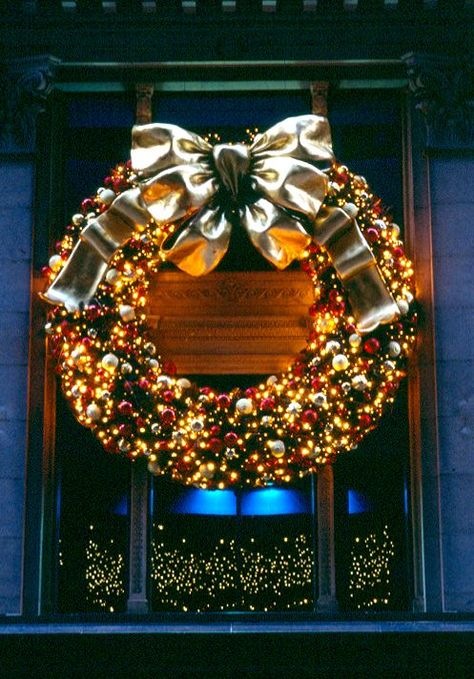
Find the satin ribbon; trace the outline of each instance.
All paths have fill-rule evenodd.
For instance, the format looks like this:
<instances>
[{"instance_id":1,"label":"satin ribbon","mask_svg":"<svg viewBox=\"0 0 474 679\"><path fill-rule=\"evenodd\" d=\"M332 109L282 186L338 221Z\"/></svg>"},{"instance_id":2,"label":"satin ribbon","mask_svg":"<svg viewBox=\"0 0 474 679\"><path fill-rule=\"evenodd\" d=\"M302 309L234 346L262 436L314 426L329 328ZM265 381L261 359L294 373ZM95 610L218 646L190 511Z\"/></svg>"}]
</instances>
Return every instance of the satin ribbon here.
<instances>
[{"instance_id":1,"label":"satin ribbon","mask_svg":"<svg viewBox=\"0 0 474 679\"><path fill-rule=\"evenodd\" d=\"M108 210L87 225L64 267L43 297L49 302L75 309L90 302L113 256L137 230L143 230L152 218L158 225L177 224L177 235L162 244L166 258L193 276L205 275L216 267L227 251L233 225L240 224L257 250L278 268L283 269L302 254L313 238L307 231L314 228L313 240L325 247L339 276L346 286L356 320L361 331L368 332L380 323L392 320L398 313L398 308L386 287L371 251L355 222L356 207L321 209L328 187L327 171L334 160L329 125L326 117L307 115L286 119L256 137L252 144L221 144L212 146L199 136L174 125L158 124L135 126L132 131L132 165L139 178L138 186L123 193L113 201Z\"/></svg>"}]
</instances>

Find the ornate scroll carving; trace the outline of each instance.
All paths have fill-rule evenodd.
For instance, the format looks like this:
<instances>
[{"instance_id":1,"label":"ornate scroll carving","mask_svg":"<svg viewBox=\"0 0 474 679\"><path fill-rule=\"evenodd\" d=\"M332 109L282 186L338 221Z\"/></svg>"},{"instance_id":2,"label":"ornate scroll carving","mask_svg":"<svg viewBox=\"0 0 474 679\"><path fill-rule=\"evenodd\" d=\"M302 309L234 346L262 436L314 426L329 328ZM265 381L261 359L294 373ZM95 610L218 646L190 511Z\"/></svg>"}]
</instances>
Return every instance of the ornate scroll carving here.
<instances>
[{"instance_id":1,"label":"ornate scroll carving","mask_svg":"<svg viewBox=\"0 0 474 679\"><path fill-rule=\"evenodd\" d=\"M194 278L179 272L161 272L154 278L149 297L148 317L157 347L162 355L175 361L181 374L259 374L277 372L286 368L291 360L305 345L307 335L308 309L313 300L311 286L305 274L299 271L281 272L214 272L202 278Z\"/></svg>"},{"instance_id":2,"label":"ornate scroll carving","mask_svg":"<svg viewBox=\"0 0 474 679\"><path fill-rule=\"evenodd\" d=\"M143 83L139 83L135 86L136 98L136 124L148 124L152 122L152 99L154 91L154 87L153 84Z\"/></svg>"},{"instance_id":3,"label":"ornate scroll carving","mask_svg":"<svg viewBox=\"0 0 474 679\"><path fill-rule=\"evenodd\" d=\"M10 61L3 65L0 76L0 146L11 148L15 145L22 150L32 150L35 142L36 116L43 110L46 99L53 87L55 68L60 61L50 56L40 56Z\"/></svg>"},{"instance_id":4,"label":"ornate scroll carving","mask_svg":"<svg viewBox=\"0 0 474 679\"><path fill-rule=\"evenodd\" d=\"M329 84L327 81L320 81L311 83L311 91L312 103L311 112L316 115L328 116L328 111L327 100Z\"/></svg>"},{"instance_id":5,"label":"ornate scroll carving","mask_svg":"<svg viewBox=\"0 0 474 679\"><path fill-rule=\"evenodd\" d=\"M420 55L411 53L402 57L407 67L410 90L414 96L416 108L423 114L427 129L427 145L434 148L449 149L474 148L474 62L470 58L459 59L429 55Z\"/></svg>"}]
</instances>

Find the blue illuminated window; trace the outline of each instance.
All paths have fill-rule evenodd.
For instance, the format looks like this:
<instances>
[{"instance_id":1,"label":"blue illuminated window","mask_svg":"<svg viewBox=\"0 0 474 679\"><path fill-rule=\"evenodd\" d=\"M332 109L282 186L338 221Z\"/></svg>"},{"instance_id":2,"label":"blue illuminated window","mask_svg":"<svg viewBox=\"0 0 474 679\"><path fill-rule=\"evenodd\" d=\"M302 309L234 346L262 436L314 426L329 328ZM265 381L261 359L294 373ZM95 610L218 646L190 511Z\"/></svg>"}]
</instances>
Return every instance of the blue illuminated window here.
<instances>
[{"instance_id":1,"label":"blue illuminated window","mask_svg":"<svg viewBox=\"0 0 474 679\"><path fill-rule=\"evenodd\" d=\"M367 495L359 491L353 489L349 489L347 494L348 508L348 514L360 514L369 512L373 511L373 504Z\"/></svg>"},{"instance_id":2,"label":"blue illuminated window","mask_svg":"<svg viewBox=\"0 0 474 679\"><path fill-rule=\"evenodd\" d=\"M309 497L303 492L292 489L269 488L242 492L239 497L235 491L227 490L207 490L195 489L187 490L179 495L173 503L172 512L178 514L234 516L238 514L246 516L262 516L300 514L311 513ZM238 503L240 499L240 508Z\"/></svg>"}]
</instances>

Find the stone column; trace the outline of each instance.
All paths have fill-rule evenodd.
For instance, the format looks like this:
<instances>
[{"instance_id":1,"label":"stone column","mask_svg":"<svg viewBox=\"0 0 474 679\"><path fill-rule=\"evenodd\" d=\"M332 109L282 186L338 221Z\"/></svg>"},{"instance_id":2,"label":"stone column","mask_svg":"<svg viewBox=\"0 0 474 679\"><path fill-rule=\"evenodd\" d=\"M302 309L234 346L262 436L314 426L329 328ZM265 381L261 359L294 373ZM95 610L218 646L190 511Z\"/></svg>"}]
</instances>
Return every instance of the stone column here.
<instances>
[{"instance_id":1,"label":"stone column","mask_svg":"<svg viewBox=\"0 0 474 679\"><path fill-rule=\"evenodd\" d=\"M148 585L148 500L149 496L148 487L148 473L145 464L140 460L133 464L131 478L130 520L129 543L129 593L127 605L128 613L147 613L149 608L147 593Z\"/></svg>"},{"instance_id":2,"label":"stone column","mask_svg":"<svg viewBox=\"0 0 474 679\"><path fill-rule=\"evenodd\" d=\"M426 605L427 610L474 611L474 605L474 452L474 241L473 219L474 207L474 102L472 88L474 63L468 60L410 54L403 57L407 66L410 89L415 110L414 129L422 122L421 141L413 150L415 209L418 191L422 199L414 213L421 242L414 244L419 255L422 287L431 286L431 299L422 295L422 323L426 327L427 318L433 325L433 352L435 359L435 389L433 398L427 398L421 383L421 420L432 433L423 443L421 456L423 519L423 550ZM423 258L431 254L431 271L423 264ZM434 421L429 422L425 415L433 411Z\"/></svg>"},{"instance_id":3,"label":"stone column","mask_svg":"<svg viewBox=\"0 0 474 679\"><path fill-rule=\"evenodd\" d=\"M4 63L0 70L0 192L2 198L0 208L0 222L2 234L2 248L0 254L0 311L2 315L0 326L0 381L2 385L0 396L0 553L0 613L14 614L21 613L23 560L25 461L27 434L28 370L30 323L31 271L32 263L35 162L34 157L37 114L42 110L45 100L51 89L56 60L49 57L35 57Z\"/></svg>"},{"instance_id":4,"label":"stone column","mask_svg":"<svg viewBox=\"0 0 474 679\"><path fill-rule=\"evenodd\" d=\"M320 468L317 475L317 518L318 540L318 589L317 612L332 613L337 611L338 607L336 596L335 557L334 528L334 478L332 466L328 464Z\"/></svg>"},{"instance_id":5,"label":"stone column","mask_svg":"<svg viewBox=\"0 0 474 679\"><path fill-rule=\"evenodd\" d=\"M131 484L130 517L129 546L129 595L127 605L128 613L145 613L149 611L148 593L148 548L149 476L145 464L139 461L132 465ZM137 124L149 124L152 120L152 108L153 84L137 83L136 88L136 112L135 119Z\"/></svg>"},{"instance_id":6,"label":"stone column","mask_svg":"<svg viewBox=\"0 0 474 679\"><path fill-rule=\"evenodd\" d=\"M318 597L316 607L317 612L332 613L338 610L336 595L335 555L334 501L334 473L331 465L324 465L317 473L317 496L316 505L318 548ZM310 87L311 95L311 112L316 115L328 116L327 101L329 82L325 81L312 82Z\"/></svg>"}]
</instances>

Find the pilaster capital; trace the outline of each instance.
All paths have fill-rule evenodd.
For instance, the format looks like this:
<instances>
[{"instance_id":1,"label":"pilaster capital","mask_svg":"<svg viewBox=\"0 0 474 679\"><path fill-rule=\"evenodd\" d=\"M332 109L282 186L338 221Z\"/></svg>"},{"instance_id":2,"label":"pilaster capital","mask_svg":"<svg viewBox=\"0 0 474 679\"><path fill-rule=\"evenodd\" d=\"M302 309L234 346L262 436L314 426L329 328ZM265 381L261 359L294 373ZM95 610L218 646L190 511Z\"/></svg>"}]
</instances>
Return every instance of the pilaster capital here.
<instances>
[{"instance_id":1,"label":"pilaster capital","mask_svg":"<svg viewBox=\"0 0 474 679\"><path fill-rule=\"evenodd\" d=\"M38 113L42 112L47 98L53 87L56 67L61 61L49 55L42 55L7 61L0 65L0 149L13 152L27 152L34 149L36 134L36 120Z\"/></svg>"},{"instance_id":2,"label":"pilaster capital","mask_svg":"<svg viewBox=\"0 0 474 679\"><path fill-rule=\"evenodd\" d=\"M410 53L401 57L406 65L410 91L414 98L415 106L422 114L426 124L427 136L426 143L428 147L442 149L474 149L474 61L468 57L452 57Z\"/></svg>"}]
</instances>

